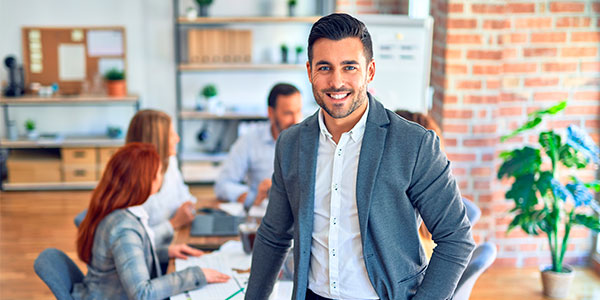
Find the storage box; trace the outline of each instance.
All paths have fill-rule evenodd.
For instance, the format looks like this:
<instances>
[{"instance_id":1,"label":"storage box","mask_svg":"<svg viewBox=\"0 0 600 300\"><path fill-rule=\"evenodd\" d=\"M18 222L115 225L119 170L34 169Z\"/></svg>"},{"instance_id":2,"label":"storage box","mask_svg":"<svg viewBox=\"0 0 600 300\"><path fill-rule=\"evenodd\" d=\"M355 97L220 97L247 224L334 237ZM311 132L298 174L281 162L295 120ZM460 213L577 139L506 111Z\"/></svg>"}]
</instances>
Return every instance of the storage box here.
<instances>
[{"instance_id":1,"label":"storage box","mask_svg":"<svg viewBox=\"0 0 600 300\"><path fill-rule=\"evenodd\" d=\"M119 148L117 147L105 147L103 148L99 148L98 151L98 174L97 176L99 180L104 172L104 171L108 162L112 156Z\"/></svg>"},{"instance_id":2,"label":"storage box","mask_svg":"<svg viewBox=\"0 0 600 300\"><path fill-rule=\"evenodd\" d=\"M61 154L63 165L67 166L68 165L95 165L97 159L96 148L61 148Z\"/></svg>"},{"instance_id":3,"label":"storage box","mask_svg":"<svg viewBox=\"0 0 600 300\"><path fill-rule=\"evenodd\" d=\"M95 164L91 165L63 165L65 183L66 182L87 182L96 181L97 179L96 165Z\"/></svg>"},{"instance_id":4,"label":"storage box","mask_svg":"<svg viewBox=\"0 0 600 300\"><path fill-rule=\"evenodd\" d=\"M6 162L8 171L8 183L53 183L62 181L61 170L61 162L58 150L34 149L36 150L12 150Z\"/></svg>"}]
</instances>

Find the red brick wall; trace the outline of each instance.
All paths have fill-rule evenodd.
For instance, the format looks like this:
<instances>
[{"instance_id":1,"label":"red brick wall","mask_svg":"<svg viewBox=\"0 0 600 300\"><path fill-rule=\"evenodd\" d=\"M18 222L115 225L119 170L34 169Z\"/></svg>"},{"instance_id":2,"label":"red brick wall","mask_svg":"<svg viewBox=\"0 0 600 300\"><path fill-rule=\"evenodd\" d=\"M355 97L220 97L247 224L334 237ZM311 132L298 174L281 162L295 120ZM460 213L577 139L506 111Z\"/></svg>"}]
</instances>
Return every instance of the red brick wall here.
<instances>
[{"instance_id":1,"label":"red brick wall","mask_svg":"<svg viewBox=\"0 0 600 300\"><path fill-rule=\"evenodd\" d=\"M482 217L473 230L476 242L491 241L498 245L498 258L495 265L524 266L550 262L547 239L543 237L530 237L519 230L504 234L511 219L507 211L515 205L503 197L510 183L494 179L499 163L498 155L502 150L512 149L537 140L537 132L517 137L506 143L499 144L499 138L524 122L528 113L538 108L551 106L561 100L568 99L568 107L565 112L543 123L541 128L564 128L569 124L576 124L587 129L598 142L600 135L600 1L504 0L431 0L431 13L435 21L431 81L435 91L431 113L442 126L448 155L453 163L453 170L463 194L474 201L482 210ZM566 259L570 263L584 263L592 246L590 231L577 227L572 233ZM338 0L338 10L354 13L378 13L382 1ZM589 179L594 178L594 170L588 169L581 174Z\"/></svg>"},{"instance_id":2,"label":"red brick wall","mask_svg":"<svg viewBox=\"0 0 600 300\"><path fill-rule=\"evenodd\" d=\"M432 113L442 124L448 155L454 164L453 170L458 179L463 194L476 202L483 212L481 219L474 229L476 242L493 241L499 246L496 264L513 266L536 265L550 261L546 237L533 238L516 229L509 235L504 234L511 219L507 212L514 205L503 198L510 183L494 180L499 163L498 155L501 151L537 141L537 133L515 138L507 143L499 144L499 137L523 123L528 113L541 107L547 107L568 98L568 107L566 112L545 122L541 128L563 128L570 124L576 124L587 129L598 142L600 123L600 19L600 1L500 1L432 0L431 13L435 20L434 44L431 81L436 91ZM590 232L578 227L573 233L566 258L570 263L583 263L591 247ZM594 178L594 171L590 169L583 172L583 177Z\"/></svg>"}]
</instances>

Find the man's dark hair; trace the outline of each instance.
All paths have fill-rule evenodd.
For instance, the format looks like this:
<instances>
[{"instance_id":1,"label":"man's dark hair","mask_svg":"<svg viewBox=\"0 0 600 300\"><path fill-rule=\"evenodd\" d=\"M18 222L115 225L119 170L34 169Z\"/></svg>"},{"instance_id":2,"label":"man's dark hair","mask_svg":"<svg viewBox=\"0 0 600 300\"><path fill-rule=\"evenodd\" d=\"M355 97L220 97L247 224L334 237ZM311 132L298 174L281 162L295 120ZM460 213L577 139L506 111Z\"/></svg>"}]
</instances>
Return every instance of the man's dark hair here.
<instances>
[{"instance_id":1,"label":"man's dark hair","mask_svg":"<svg viewBox=\"0 0 600 300\"><path fill-rule=\"evenodd\" d=\"M372 42L371 37L364 23L353 17L347 14L341 13L335 13L321 18L312 26L308 41L308 58L311 65L313 54L312 49L313 45L318 39L323 38L338 41L345 38L354 37L359 38L363 46L365 56L368 62L372 59L373 55Z\"/></svg>"},{"instance_id":2,"label":"man's dark hair","mask_svg":"<svg viewBox=\"0 0 600 300\"><path fill-rule=\"evenodd\" d=\"M277 104L277 100L278 96L282 95L285 96L291 95L297 93L299 93L299 90L294 86L290 84L286 83L277 83L271 90L268 97L268 106L274 108L275 108Z\"/></svg>"}]
</instances>

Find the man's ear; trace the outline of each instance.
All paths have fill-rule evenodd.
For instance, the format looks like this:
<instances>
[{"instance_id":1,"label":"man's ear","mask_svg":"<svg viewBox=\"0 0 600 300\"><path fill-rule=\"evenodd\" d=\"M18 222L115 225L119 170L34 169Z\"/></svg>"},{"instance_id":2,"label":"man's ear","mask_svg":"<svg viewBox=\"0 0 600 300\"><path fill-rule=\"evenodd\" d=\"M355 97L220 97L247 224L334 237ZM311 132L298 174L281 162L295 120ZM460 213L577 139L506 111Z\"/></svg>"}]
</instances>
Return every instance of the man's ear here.
<instances>
[{"instance_id":1,"label":"man's ear","mask_svg":"<svg viewBox=\"0 0 600 300\"><path fill-rule=\"evenodd\" d=\"M367 75L368 83L372 82L374 78L375 72L375 62L372 58L368 65L367 71Z\"/></svg>"},{"instance_id":2,"label":"man's ear","mask_svg":"<svg viewBox=\"0 0 600 300\"><path fill-rule=\"evenodd\" d=\"M268 106L268 118L271 120L273 120L275 112L274 113L274 108L270 106Z\"/></svg>"},{"instance_id":3,"label":"man's ear","mask_svg":"<svg viewBox=\"0 0 600 300\"><path fill-rule=\"evenodd\" d=\"M312 82L311 73L311 66L310 61L307 61L306 64L307 71L309 82Z\"/></svg>"}]
</instances>

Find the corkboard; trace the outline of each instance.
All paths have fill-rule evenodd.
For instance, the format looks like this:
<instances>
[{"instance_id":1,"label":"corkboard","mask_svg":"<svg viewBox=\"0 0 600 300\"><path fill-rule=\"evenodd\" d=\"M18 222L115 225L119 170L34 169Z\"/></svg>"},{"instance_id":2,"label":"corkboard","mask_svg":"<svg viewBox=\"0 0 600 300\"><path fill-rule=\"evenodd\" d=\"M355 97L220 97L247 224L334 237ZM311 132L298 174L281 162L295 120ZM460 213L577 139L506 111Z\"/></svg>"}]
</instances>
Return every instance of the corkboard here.
<instances>
[{"instance_id":1,"label":"corkboard","mask_svg":"<svg viewBox=\"0 0 600 300\"><path fill-rule=\"evenodd\" d=\"M30 83L35 82L45 85L50 85L57 82L60 94L80 94L85 81L90 85L99 72L99 62L103 59L120 59L123 63L124 71L126 67L126 36L124 27L24 27L22 29L23 59L26 85L28 88ZM80 45L84 47L85 63L85 78L74 80L61 80L59 68L59 47L62 45ZM121 54L98 54L90 53L88 42L90 32L97 33L111 33L115 35L121 34ZM39 43L39 48L35 45ZM29 34L33 32L32 36Z\"/></svg>"}]
</instances>

